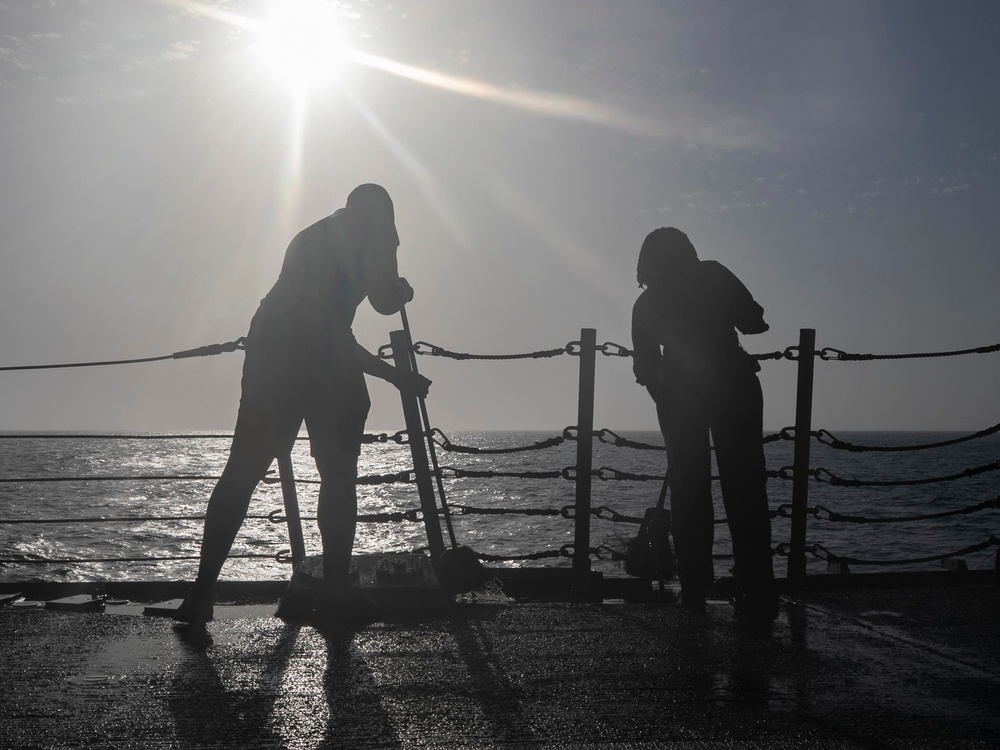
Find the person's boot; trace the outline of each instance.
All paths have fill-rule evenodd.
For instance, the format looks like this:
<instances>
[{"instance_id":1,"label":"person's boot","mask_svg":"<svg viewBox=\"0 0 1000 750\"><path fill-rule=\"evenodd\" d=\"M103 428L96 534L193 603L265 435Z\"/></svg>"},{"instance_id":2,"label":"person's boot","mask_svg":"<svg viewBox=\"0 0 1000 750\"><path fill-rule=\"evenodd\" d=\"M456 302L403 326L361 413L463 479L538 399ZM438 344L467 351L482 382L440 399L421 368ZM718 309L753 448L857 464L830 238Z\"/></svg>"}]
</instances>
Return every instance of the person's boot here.
<instances>
[{"instance_id":1,"label":"person's boot","mask_svg":"<svg viewBox=\"0 0 1000 750\"><path fill-rule=\"evenodd\" d=\"M215 587L197 583L189 590L182 603L171 617L175 620L196 627L202 626L206 623L213 620L214 606L217 598Z\"/></svg>"}]
</instances>

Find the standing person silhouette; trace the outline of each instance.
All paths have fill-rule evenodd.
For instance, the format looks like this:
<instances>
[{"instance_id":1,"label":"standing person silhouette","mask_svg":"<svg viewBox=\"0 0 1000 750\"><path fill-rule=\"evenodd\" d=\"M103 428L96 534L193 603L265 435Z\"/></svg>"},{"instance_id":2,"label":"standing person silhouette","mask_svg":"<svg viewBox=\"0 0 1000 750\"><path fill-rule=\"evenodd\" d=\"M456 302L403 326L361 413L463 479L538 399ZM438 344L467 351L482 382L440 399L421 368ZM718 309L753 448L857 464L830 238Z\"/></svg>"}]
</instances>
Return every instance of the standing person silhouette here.
<instances>
[{"instance_id":1,"label":"standing person silhouette","mask_svg":"<svg viewBox=\"0 0 1000 750\"><path fill-rule=\"evenodd\" d=\"M290 451L303 420L307 426L311 449L321 480L317 509L323 549L323 586L313 618L321 621L363 616L364 600L351 593L348 578L357 517L357 464L370 401L364 377L366 373L390 382L403 392L425 397L431 381L416 373L397 369L359 346L351 330L357 307L367 297L377 312L392 316L413 298L413 289L397 272L397 235L392 201L384 187L364 183L350 192L345 207L301 231L288 246L278 280L260 304L246 338L241 401L228 461L208 503L197 579L173 618L199 626L212 619L216 582L247 511L253 491L269 469L273 459Z\"/></svg>"},{"instance_id":2,"label":"standing person silhouette","mask_svg":"<svg viewBox=\"0 0 1000 750\"><path fill-rule=\"evenodd\" d=\"M644 290L633 305L632 326L635 378L654 399L667 454L673 529L683 606L700 611L715 577L712 553L714 531L710 434L714 443L723 499L731 532L738 589L736 612L747 624L765 624L777 616L778 598L774 591L770 523L762 436L763 398L757 373L760 365L741 348L737 333L754 334L768 331L762 309L739 279L718 261L700 260L687 235L675 228L659 228L650 233L642 243L637 266L637 281Z\"/></svg>"}]
</instances>

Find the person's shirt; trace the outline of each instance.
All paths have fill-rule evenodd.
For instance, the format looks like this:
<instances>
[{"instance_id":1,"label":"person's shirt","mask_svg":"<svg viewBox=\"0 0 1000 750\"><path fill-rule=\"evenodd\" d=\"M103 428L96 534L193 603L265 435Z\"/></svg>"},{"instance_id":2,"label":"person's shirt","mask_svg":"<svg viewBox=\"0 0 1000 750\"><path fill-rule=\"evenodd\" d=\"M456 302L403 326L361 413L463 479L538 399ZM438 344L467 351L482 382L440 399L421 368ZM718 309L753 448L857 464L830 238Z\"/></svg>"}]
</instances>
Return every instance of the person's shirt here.
<instances>
[{"instance_id":1,"label":"person's shirt","mask_svg":"<svg viewBox=\"0 0 1000 750\"><path fill-rule=\"evenodd\" d=\"M759 365L741 347L737 333L759 333L769 329L763 318L763 310L740 280L723 265L715 261L697 261L669 278L650 285L635 302L632 316L633 368L638 383L655 388L662 377L679 384L715 384L731 375L760 370Z\"/></svg>"},{"instance_id":2,"label":"person's shirt","mask_svg":"<svg viewBox=\"0 0 1000 750\"><path fill-rule=\"evenodd\" d=\"M396 256L397 237L394 228L376 226L355 208L343 208L299 232L288 246L279 277L258 308L248 338L248 346L265 344L280 348L295 360L323 358L338 354L356 344L351 330L357 308L366 297L370 297L373 306L385 315L399 310L402 304Z\"/></svg>"}]
</instances>

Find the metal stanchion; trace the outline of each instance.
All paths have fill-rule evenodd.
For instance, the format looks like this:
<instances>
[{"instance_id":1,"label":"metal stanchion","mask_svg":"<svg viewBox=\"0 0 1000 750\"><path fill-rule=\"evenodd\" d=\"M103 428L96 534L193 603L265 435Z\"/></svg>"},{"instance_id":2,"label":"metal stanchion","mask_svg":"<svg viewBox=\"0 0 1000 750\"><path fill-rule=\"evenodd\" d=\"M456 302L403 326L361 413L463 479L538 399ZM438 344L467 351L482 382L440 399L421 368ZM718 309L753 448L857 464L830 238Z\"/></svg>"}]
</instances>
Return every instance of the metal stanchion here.
<instances>
[{"instance_id":1,"label":"metal stanchion","mask_svg":"<svg viewBox=\"0 0 1000 750\"><path fill-rule=\"evenodd\" d=\"M594 424L594 412L596 345L596 329L581 329L578 407L574 545L571 588L574 593L585 595L593 592L590 555L590 530L592 451Z\"/></svg>"},{"instance_id":2,"label":"metal stanchion","mask_svg":"<svg viewBox=\"0 0 1000 750\"><path fill-rule=\"evenodd\" d=\"M794 445L791 533L787 572L788 583L793 590L804 590L806 583L806 535L810 454L812 405L815 353L815 329L801 329L797 353L798 367Z\"/></svg>"}]
</instances>

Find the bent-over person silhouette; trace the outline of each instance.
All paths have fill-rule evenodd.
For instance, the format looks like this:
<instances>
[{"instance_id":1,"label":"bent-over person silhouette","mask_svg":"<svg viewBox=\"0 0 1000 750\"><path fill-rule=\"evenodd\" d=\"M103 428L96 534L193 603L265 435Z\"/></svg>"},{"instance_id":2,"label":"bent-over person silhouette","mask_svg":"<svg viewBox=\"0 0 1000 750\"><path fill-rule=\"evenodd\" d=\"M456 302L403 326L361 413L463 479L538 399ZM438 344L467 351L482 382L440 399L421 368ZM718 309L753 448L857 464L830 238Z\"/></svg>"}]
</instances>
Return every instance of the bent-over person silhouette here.
<instances>
[{"instance_id":1,"label":"bent-over person silhouette","mask_svg":"<svg viewBox=\"0 0 1000 750\"><path fill-rule=\"evenodd\" d=\"M345 207L301 231L288 246L278 280L259 305L246 338L241 400L228 461L208 503L197 579L173 618L199 626L212 619L216 582L247 511L253 491L266 474L274 458L288 453L304 420L321 482L318 501L318 521L323 547L323 586L312 618L321 621L364 617L365 600L351 591L348 579L357 517L357 464L370 402L364 374L384 379L405 393L425 397L431 381L421 375L393 367L357 344L351 329L357 308L367 296L377 313L393 315L413 298L413 290L397 271L397 237L392 199L383 187L364 183L350 192Z\"/></svg>"},{"instance_id":2,"label":"bent-over person silhouette","mask_svg":"<svg viewBox=\"0 0 1000 750\"><path fill-rule=\"evenodd\" d=\"M651 231L642 244L637 265L637 282L645 288L632 307L632 331L635 378L653 397L668 459L673 531L683 606L701 611L714 578L712 551L714 531L710 441L714 443L724 505L731 533L738 590L736 601L737 614L747 624L765 624L777 616L778 598L774 591L770 524L763 445L763 397L758 377L759 365L740 345L737 331L751 335L769 330L761 307L740 280L720 262L700 259L686 234L673 227Z\"/></svg>"}]
</instances>

